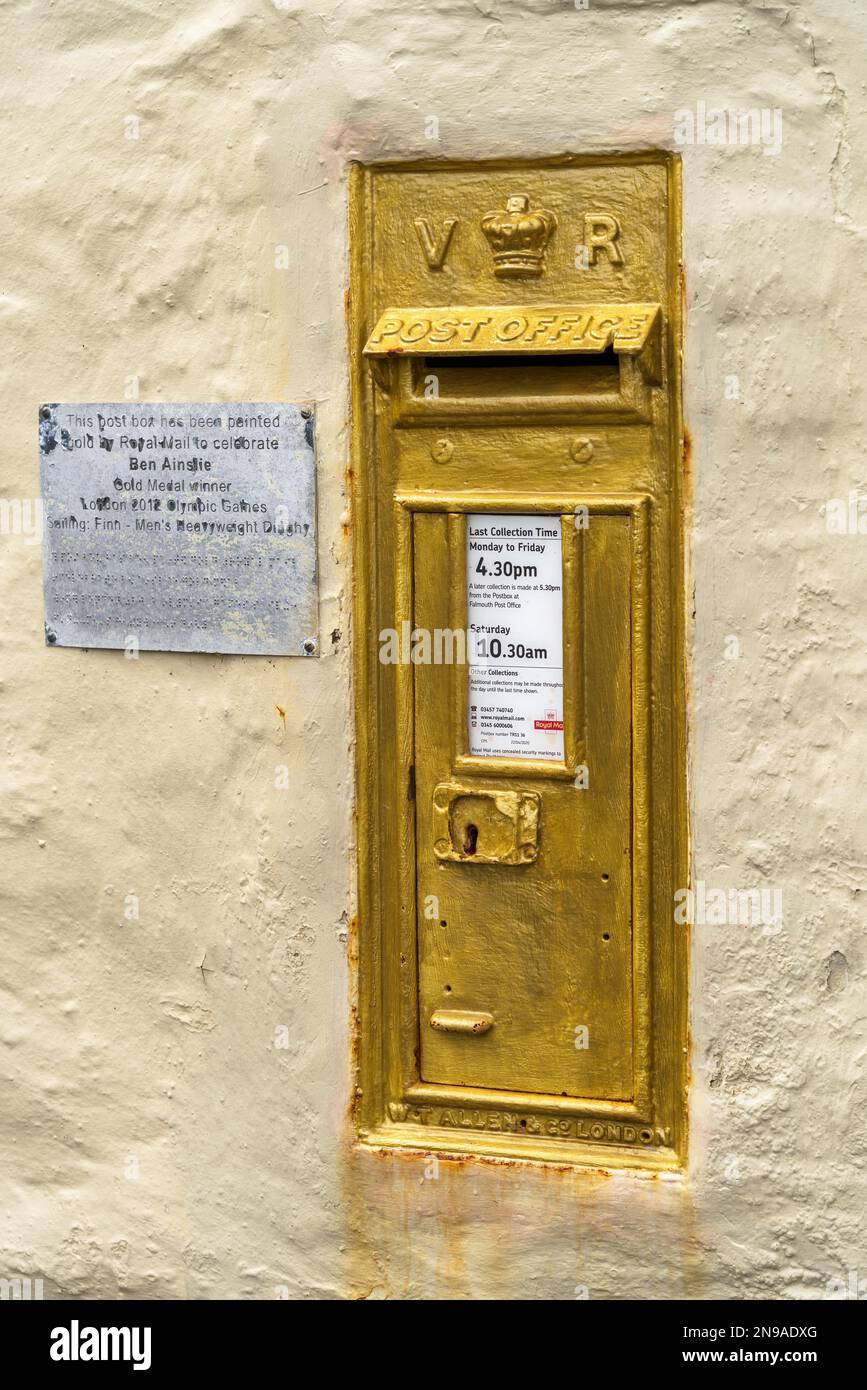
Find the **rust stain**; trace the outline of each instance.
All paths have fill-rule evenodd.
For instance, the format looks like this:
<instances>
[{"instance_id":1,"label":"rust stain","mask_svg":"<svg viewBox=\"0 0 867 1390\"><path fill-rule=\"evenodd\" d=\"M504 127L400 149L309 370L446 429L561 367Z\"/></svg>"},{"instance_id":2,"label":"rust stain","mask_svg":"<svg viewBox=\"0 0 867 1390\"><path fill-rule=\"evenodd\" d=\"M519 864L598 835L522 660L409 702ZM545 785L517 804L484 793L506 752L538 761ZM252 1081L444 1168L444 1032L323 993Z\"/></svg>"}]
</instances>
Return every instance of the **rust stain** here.
<instances>
[{"instance_id":1,"label":"rust stain","mask_svg":"<svg viewBox=\"0 0 867 1390\"><path fill-rule=\"evenodd\" d=\"M285 710L278 704L275 704L275 708L281 721L283 731L285 732L286 716Z\"/></svg>"},{"instance_id":2,"label":"rust stain","mask_svg":"<svg viewBox=\"0 0 867 1390\"><path fill-rule=\"evenodd\" d=\"M405 1166L421 1167L432 1157L452 1170L483 1167L496 1170L531 1172L543 1179L576 1179L576 1185L585 1186L594 1181L607 1184L616 1176L623 1178L623 1172L604 1168L534 1159L471 1153L456 1153L439 1149L434 1145L424 1150L357 1143L353 1144L353 1152L370 1157L377 1162L390 1164L398 1162ZM641 1181L648 1180L659 1181L663 1175L654 1171L629 1170L629 1177Z\"/></svg>"},{"instance_id":3,"label":"rust stain","mask_svg":"<svg viewBox=\"0 0 867 1390\"><path fill-rule=\"evenodd\" d=\"M349 975L349 1039L350 1089L346 1117L352 1137L357 1133L359 1096L358 1084L360 1053L360 1020L357 1002L358 939L358 922L357 915L353 914L347 922L347 941L346 952Z\"/></svg>"},{"instance_id":4,"label":"rust stain","mask_svg":"<svg viewBox=\"0 0 867 1390\"><path fill-rule=\"evenodd\" d=\"M472 1250L480 1220L506 1233L511 1227L509 1213L514 1202L537 1235L543 1236L556 1210L595 1212L594 1199L604 1199L597 1219L606 1221L614 1177L621 1181L625 1174L601 1167L585 1168L563 1163L485 1155L445 1153L435 1148L423 1151L351 1143L342 1148L340 1167L347 1219L346 1297L359 1300L416 1297L428 1282L453 1298L472 1298L474 1288ZM498 1261L496 1251L490 1255L498 1271L489 1271L498 1289L509 1290L513 1277L507 1240ZM630 1172L629 1180L661 1184L663 1174ZM425 1167L435 1158L440 1166L437 1181L426 1182ZM419 1232L427 1229L423 1258L418 1250ZM679 1218L685 1232L689 1231L689 1213ZM574 1254L582 1253L578 1240Z\"/></svg>"},{"instance_id":5,"label":"rust stain","mask_svg":"<svg viewBox=\"0 0 867 1390\"><path fill-rule=\"evenodd\" d=\"M683 430L683 446L682 455L684 488L685 498L688 498L692 490L693 464L693 444L691 434L688 428L684 423Z\"/></svg>"},{"instance_id":6,"label":"rust stain","mask_svg":"<svg viewBox=\"0 0 867 1390\"><path fill-rule=\"evenodd\" d=\"M347 500L347 506L346 519L340 522L343 541L347 544L350 533L350 523L354 506L354 469L351 460L344 469L344 493Z\"/></svg>"}]
</instances>

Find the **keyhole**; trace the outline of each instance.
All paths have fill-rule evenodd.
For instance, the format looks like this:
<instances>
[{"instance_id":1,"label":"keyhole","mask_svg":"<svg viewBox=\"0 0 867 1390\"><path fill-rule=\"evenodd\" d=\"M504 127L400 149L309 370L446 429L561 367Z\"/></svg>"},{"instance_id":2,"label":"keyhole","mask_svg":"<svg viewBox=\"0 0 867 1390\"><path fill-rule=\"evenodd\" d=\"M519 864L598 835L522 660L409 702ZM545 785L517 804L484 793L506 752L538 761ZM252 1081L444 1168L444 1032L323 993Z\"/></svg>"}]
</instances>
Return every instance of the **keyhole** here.
<instances>
[{"instance_id":1,"label":"keyhole","mask_svg":"<svg viewBox=\"0 0 867 1390\"><path fill-rule=\"evenodd\" d=\"M465 830L463 852L469 856L475 854L477 845L478 827L473 824L468 824Z\"/></svg>"}]
</instances>

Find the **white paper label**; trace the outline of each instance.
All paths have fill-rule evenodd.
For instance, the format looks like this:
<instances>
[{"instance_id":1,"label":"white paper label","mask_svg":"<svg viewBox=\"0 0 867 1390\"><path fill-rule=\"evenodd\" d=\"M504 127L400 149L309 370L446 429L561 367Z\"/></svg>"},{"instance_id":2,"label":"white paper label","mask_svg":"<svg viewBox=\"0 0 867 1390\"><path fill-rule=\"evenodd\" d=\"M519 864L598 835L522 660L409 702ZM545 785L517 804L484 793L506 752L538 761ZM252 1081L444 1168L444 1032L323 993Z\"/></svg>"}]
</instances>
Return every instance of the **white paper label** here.
<instances>
[{"instance_id":1,"label":"white paper label","mask_svg":"<svg viewBox=\"0 0 867 1390\"><path fill-rule=\"evenodd\" d=\"M563 760L563 719L562 562L561 525L560 516L481 513L467 516L467 583L469 675L469 752L477 756Z\"/></svg>"}]
</instances>

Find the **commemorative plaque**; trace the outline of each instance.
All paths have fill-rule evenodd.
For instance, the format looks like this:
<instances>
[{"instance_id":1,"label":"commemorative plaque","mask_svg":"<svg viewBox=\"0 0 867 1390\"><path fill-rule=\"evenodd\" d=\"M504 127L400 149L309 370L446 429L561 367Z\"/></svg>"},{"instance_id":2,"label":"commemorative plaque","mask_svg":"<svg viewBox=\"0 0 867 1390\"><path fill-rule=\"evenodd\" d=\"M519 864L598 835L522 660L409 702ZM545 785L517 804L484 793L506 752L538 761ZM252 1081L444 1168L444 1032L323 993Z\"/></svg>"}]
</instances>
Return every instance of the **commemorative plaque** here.
<instances>
[{"instance_id":1,"label":"commemorative plaque","mask_svg":"<svg viewBox=\"0 0 867 1390\"><path fill-rule=\"evenodd\" d=\"M294 404L124 404L42 405L39 419L44 538L45 631L49 645L213 653L312 656L318 651L316 559L314 421L312 408Z\"/></svg>"}]
</instances>

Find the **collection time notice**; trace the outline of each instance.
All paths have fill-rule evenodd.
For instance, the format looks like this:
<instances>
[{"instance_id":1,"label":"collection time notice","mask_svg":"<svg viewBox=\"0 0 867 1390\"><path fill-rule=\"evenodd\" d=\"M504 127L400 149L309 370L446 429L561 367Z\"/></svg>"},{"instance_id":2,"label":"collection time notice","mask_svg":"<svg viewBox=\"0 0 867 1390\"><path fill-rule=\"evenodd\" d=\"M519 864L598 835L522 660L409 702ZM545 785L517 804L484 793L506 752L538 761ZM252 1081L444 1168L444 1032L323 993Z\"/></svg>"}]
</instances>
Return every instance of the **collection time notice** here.
<instances>
[{"instance_id":1,"label":"collection time notice","mask_svg":"<svg viewBox=\"0 0 867 1390\"><path fill-rule=\"evenodd\" d=\"M560 517L536 514L477 514L467 516L467 603L469 638L469 750L471 755L563 760L563 721L562 543Z\"/></svg>"}]
</instances>

